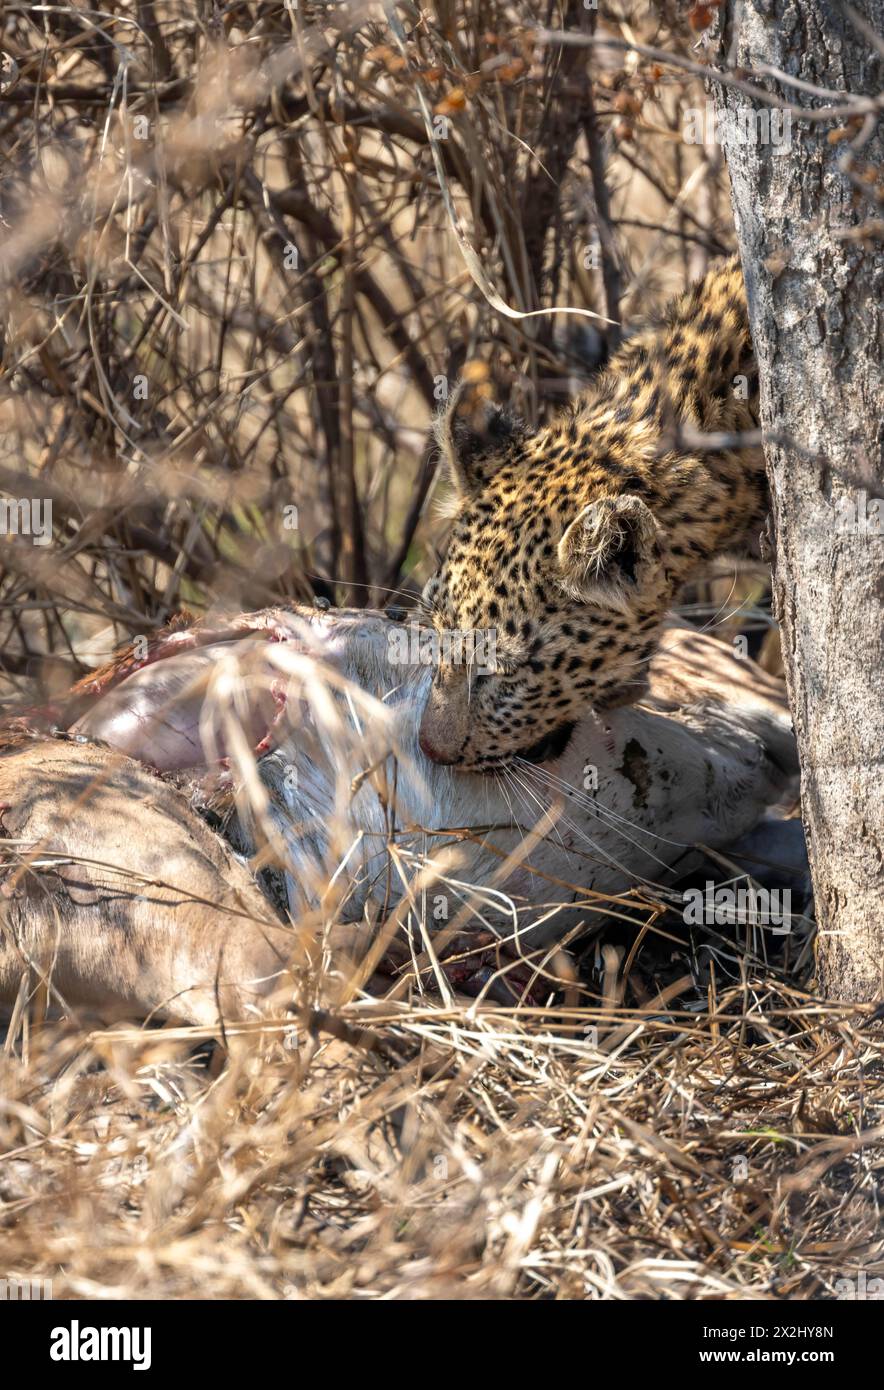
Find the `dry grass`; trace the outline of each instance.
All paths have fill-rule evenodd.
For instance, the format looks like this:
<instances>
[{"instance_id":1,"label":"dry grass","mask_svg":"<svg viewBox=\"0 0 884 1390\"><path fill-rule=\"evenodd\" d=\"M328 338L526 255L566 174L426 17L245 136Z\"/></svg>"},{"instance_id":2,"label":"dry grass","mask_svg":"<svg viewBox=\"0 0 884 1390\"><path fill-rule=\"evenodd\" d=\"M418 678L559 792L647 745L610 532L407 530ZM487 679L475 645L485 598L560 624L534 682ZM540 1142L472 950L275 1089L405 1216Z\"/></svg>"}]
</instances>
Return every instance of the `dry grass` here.
<instances>
[{"instance_id":1,"label":"dry grass","mask_svg":"<svg viewBox=\"0 0 884 1390\"><path fill-rule=\"evenodd\" d=\"M680 139L684 107L706 102L700 81L606 49L596 58L535 42L536 14L521 0L445 0L421 13L402 6L403 48L378 5L230 4L219 7L121 0L93 14L70 6L7 5L2 45L17 68L3 83L0 288L3 293L0 485L9 496L52 500L52 545L4 544L0 558L0 650L10 696L48 698L130 636L151 634L182 604L199 613L218 603L246 610L288 597L383 603L397 590L414 596L434 564L445 530L428 505L438 482L426 426L467 358L487 361L496 391L532 420L563 403L587 378L624 326L734 243L720 153ZM603 19L573 0L545 18L619 35L638 26L648 40L685 49L693 39L673 5ZM493 292L516 316L559 305L580 312L524 318L498 312L486 296ZM448 123L431 149L425 118Z\"/></svg>"},{"instance_id":2,"label":"dry grass","mask_svg":"<svg viewBox=\"0 0 884 1390\"><path fill-rule=\"evenodd\" d=\"M26 1065L8 1053L0 1071L0 1193L6 1270L20 1277L52 1278L55 1297L270 1298L827 1298L844 1292L837 1282L884 1274L879 1202L882 1106L880 1025L866 1026L856 1010L821 1006L784 985L758 982L720 993L711 1011L529 1012L376 1005L343 1011L363 1031L348 1041L320 1031L281 1034L283 1023L243 1042L232 1063L214 1081L178 1033L31 1034Z\"/></svg>"}]
</instances>

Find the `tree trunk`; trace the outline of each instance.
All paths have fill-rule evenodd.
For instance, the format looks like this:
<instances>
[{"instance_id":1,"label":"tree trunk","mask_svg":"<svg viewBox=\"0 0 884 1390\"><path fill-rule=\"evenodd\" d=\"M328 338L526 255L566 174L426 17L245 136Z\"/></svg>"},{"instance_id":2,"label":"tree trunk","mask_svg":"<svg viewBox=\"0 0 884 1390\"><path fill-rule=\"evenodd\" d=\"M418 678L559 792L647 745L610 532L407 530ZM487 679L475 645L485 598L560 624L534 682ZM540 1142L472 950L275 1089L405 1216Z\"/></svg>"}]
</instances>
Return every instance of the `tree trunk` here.
<instances>
[{"instance_id":1,"label":"tree trunk","mask_svg":"<svg viewBox=\"0 0 884 1390\"><path fill-rule=\"evenodd\" d=\"M761 374L761 410L773 496L774 602L781 629L789 692L802 766L802 799L819 923L817 981L825 996L859 1001L881 998L884 955L884 677L884 501L882 457L882 289L884 285L880 202L861 190L863 168L881 168L881 132L851 151L859 124L835 134L843 120L812 122L793 114L790 143L728 138L735 116L765 107L741 91L716 86L715 97L730 173L733 203L748 291L751 327ZM756 73L763 63L818 87L870 97L881 91L882 51L868 29L863 33L835 0L726 0L718 65ZM825 100L765 76L748 79L796 106L819 109ZM853 0L859 14L878 35L884 32L884 0Z\"/></svg>"}]
</instances>

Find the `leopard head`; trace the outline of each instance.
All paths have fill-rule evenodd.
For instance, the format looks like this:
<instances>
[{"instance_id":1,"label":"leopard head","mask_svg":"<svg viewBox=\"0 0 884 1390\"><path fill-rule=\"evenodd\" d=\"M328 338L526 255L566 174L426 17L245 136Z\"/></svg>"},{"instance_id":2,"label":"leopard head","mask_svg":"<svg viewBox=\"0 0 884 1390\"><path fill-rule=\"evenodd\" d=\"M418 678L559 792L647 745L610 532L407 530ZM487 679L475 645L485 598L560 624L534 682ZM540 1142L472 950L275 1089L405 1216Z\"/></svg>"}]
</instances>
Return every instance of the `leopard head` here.
<instances>
[{"instance_id":1,"label":"leopard head","mask_svg":"<svg viewBox=\"0 0 884 1390\"><path fill-rule=\"evenodd\" d=\"M577 416L536 433L461 386L437 423L436 434L455 489L453 525L445 560L422 592L422 616L438 635L434 679L421 720L420 747L429 759L475 771L490 771L522 757L535 761L558 755L565 748L576 722L588 712L634 701L645 691L647 664L671 596L660 526L650 508L635 491L619 489L602 450ZM473 644L458 639L474 633Z\"/></svg>"}]
</instances>

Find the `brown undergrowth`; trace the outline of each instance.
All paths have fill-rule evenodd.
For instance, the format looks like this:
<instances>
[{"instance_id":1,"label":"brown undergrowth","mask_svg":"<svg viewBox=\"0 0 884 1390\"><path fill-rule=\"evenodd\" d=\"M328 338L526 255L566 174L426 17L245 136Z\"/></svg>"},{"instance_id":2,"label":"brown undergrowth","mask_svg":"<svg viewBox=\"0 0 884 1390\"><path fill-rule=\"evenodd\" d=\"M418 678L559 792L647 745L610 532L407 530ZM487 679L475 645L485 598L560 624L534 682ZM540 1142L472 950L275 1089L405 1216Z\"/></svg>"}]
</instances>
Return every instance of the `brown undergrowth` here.
<instances>
[{"instance_id":1,"label":"brown undergrowth","mask_svg":"<svg viewBox=\"0 0 884 1390\"><path fill-rule=\"evenodd\" d=\"M776 979L748 979L700 1009L654 1002L643 1010L510 1010L463 1004L360 1002L304 1027L282 1019L235 1039L227 1067L207 1066L189 1030L36 1031L6 1047L0 1084L0 1225L8 1275L52 1280L55 1297L268 1298L290 1297L726 1299L859 1297L884 1270L879 1197L884 1111L881 1025L854 1008L825 1005Z\"/></svg>"}]
</instances>

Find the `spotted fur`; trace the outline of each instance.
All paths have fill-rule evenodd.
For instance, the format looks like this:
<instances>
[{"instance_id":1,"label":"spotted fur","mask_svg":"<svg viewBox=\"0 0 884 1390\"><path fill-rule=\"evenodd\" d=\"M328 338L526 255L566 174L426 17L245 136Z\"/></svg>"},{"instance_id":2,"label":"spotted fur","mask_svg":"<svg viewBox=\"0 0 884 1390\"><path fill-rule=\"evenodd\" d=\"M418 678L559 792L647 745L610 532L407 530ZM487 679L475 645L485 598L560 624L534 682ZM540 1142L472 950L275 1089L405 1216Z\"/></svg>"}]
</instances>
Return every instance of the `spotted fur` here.
<instances>
[{"instance_id":1,"label":"spotted fur","mask_svg":"<svg viewBox=\"0 0 884 1390\"><path fill-rule=\"evenodd\" d=\"M538 758L560 749L588 705L601 709L639 699L664 616L684 582L717 552L735 548L760 527L766 510L766 480L761 449L741 441L715 449L698 445L695 435L740 434L757 428L757 374L751 350L744 283L735 257L713 268L704 279L671 303L661 323L631 337L588 391L550 425L534 433L489 403L475 384L461 383L436 426L458 497L446 559L423 593L424 616L440 631L491 630L496 638L498 670L490 675L440 660L422 720L422 748L434 760L483 771L520 755Z\"/></svg>"}]
</instances>

